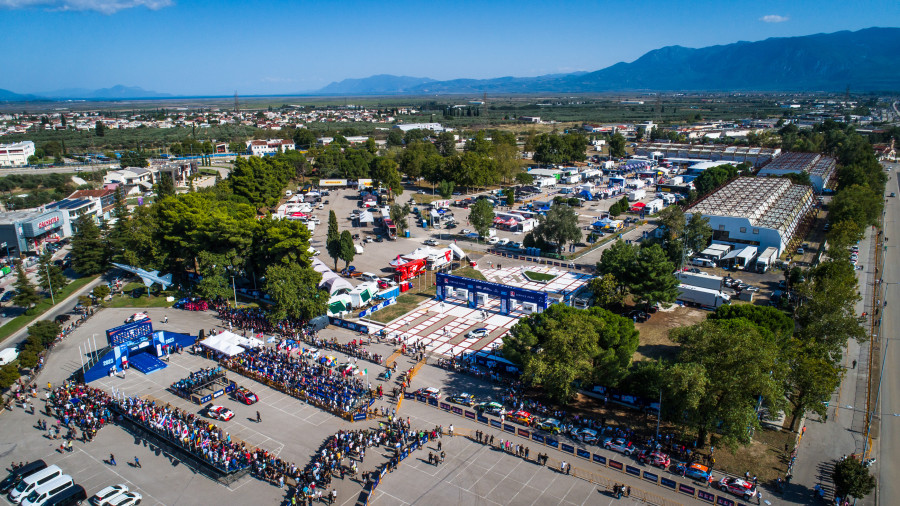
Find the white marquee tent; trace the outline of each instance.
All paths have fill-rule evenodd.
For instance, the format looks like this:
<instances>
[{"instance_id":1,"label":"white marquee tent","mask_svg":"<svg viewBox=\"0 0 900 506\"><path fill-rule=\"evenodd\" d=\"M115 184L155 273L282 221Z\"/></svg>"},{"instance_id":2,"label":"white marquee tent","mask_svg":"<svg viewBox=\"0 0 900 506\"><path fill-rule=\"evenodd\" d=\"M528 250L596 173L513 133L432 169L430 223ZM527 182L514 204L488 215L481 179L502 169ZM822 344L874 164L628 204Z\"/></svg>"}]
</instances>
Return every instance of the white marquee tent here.
<instances>
[{"instance_id":1,"label":"white marquee tent","mask_svg":"<svg viewBox=\"0 0 900 506\"><path fill-rule=\"evenodd\" d=\"M240 336L229 331L224 331L221 333L207 338L200 342L200 344L212 350L231 356L239 354L245 351L249 348L255 348L263 345L262 341L256 338Z\"/></svg>"}]
</instances>

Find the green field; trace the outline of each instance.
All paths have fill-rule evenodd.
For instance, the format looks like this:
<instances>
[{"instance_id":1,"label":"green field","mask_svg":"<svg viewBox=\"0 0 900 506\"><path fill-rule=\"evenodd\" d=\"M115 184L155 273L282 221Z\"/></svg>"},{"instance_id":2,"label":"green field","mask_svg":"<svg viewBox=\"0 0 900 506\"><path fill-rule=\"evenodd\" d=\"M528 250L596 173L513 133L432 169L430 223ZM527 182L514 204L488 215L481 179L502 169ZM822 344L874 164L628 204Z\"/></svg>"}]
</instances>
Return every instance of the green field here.
<instances>
[{"instance_id":1,"label":"green field","mask_svg":"<svg viewBox=\"0 0 900 506\"><path fill-rule=\"evenodd\" d=\"M35 321L43 314L53 307L53 305L50 298L45 298L29 311L30 314L23 314L9 321L0 328L0 340L4 339ZM62 301L91 282L99 276L91 276L77 279L68 284L59 294L55 295L57 301Z\"/></svg>"}]
</instances>

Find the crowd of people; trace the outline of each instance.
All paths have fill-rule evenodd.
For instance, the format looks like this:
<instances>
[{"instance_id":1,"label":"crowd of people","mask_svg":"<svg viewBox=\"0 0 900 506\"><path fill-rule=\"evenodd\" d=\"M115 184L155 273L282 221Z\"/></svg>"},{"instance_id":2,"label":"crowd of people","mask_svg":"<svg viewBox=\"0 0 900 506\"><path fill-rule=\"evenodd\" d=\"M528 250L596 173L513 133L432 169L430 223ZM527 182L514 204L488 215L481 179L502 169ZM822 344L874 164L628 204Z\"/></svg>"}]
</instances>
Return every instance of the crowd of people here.
<instances>
[{"instance_id":1,"label":"crowd of people","mask_svg":"<svg viewBox=\"0 0 900 506\"><path fill-rule=\"evenodd\" d=\"M187 398L195 389L216 379L225 376L225 372L221 366L204 368L191 373L188 377L177 381L170 386L171 391L176 394Z\"/></svg>"},{"instance_id":2,"label":"crowd of people","mask_svg":"<svg viewBox=\"0 0 900 506\"><path fill-rule=\"evenodd\" d=\"M366 343L361 339L355 339L346 344L339 343L336 337L329 340L324 338L319 339L316 333L306 333L303 339L306 343L321 349L329 349L360 359L369 361L379 365L383 365L385 357L380 354L371 352L365 345Z\"/></svg>"},{"instance_id":3,"label":"crowd of people","mask_svg":"<svg viewBox=\"0 0 900 506\"><path fill-rule=\"evenodd\" d=\"M353 375L350 369L339 370L303 357L269 348L255 348L235 356L223 358L221 362L224 366L241 374L268 384L289 394L340 415L350 414L362 407L372 398L372 393L361 377Z\"/></svg>"},{"instance_id":4,"label":"crowd of people","mask_svg":"<svg viewBox=\"0 0 900 506\"><path fill-rule=\"evenodd\" d=\"M47 398L46 411L48 416L57 420L56 425L48 425L39 420L39 426L43 426L48 432L48 437L55 439L61 436L64 429L66 433L65 438L71 441L77 437L77 430L81 430L83 441L87 442L94 438L98 430L111 421L112 414L109 408L112 398L105 391L72 382L67 382L61 386L51 390Z\"/></svg>"},{"instance_id":5,"label":"crowd of people","mask_svg":"<svg viewBox=\"0 0 900 506\"><path fill-rule=\"evenodd\" d=\"M214 304L214 308L223 322L229 325L231 329L236 328L254 334L262 333L275 334L285 337L298 337L306 328L308 322L290 318L282 319L276 323L272 323L266 311L260 308L235 308L222 301Z\"/></svg>"},{"instance_id":6,"label":"crowd of people","mask_svg":"<svg viewBox=\"0 0 900 506\"><path fill-rule=\"evenodd\" d=\"M168 440L184 448L194 455L206 461L219 470L225 472L235 471L246 468L267 456L267 451L257 448L251 449L243 442L234 441L229 434L209 421L194 413L166 405L159 404L155 401L136 397L128 397L118 403L123 413L133 421L161 435Z\"/></svg>"}]
</instances>

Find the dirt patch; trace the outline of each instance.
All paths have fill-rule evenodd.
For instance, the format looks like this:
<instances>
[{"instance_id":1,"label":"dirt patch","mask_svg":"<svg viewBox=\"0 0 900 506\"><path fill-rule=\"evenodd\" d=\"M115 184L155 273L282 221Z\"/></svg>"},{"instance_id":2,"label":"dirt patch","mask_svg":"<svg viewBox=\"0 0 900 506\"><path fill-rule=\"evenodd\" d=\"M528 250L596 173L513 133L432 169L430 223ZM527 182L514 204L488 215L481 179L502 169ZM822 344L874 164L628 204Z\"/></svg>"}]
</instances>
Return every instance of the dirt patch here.
<instances>
[{"instance_id":1,"label":"dirt patch","mask_svg":"<svg viewBox=\"0 0 900 506\"><path fill-rule=\"evenodd\" d=\"M635 361L647 359L673 359L677 353L679 345L669 338L669 331L674 328L692 325L704 321L708 315L709 311L679 306L677 306L668 311L658 311L652 314L648 321L641 323L636 323L635 326L640 333L640 344L634 357Z\"/></svg>"}]
</instances>

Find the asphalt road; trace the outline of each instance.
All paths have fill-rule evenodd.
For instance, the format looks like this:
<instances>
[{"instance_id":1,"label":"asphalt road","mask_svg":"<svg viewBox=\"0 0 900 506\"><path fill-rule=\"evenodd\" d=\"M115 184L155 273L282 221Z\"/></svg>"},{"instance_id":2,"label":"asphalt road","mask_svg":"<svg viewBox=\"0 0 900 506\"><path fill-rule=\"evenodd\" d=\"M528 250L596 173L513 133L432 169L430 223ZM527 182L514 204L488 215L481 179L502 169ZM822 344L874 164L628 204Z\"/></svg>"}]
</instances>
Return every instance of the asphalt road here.
<instances>
[{"instance_id":1,"label":"asphalt road","mask_svg":"<svg viewBox=\"0 0 900 506\"><path fill-rule=\"evenodd\" d=\"M877 504L891 504L900 493L900 483L893 478L900 468L900 398L900 344L893 339L900 326L900 312L891 310L895 304L900 304L900 252L891 239L900 241L900 201L896 198L888 198L884 220L884 229L887 240L883 277L886 303L891 305L885 310L880 334L884 337L882 346L885 361L883 371L879 403L876 410L880 415L880 432L876 445L877 451L872 454L877 460L875 473L878 480ZM892 168L891 177L887 186L887 195L894 191L900 193L900 182L895 172L900 168L900 164L888 164Z\"/></svg>"}]
</instances>

